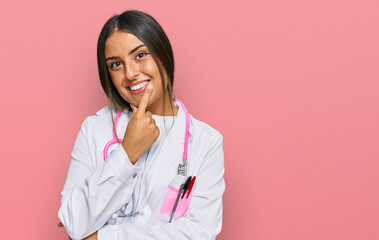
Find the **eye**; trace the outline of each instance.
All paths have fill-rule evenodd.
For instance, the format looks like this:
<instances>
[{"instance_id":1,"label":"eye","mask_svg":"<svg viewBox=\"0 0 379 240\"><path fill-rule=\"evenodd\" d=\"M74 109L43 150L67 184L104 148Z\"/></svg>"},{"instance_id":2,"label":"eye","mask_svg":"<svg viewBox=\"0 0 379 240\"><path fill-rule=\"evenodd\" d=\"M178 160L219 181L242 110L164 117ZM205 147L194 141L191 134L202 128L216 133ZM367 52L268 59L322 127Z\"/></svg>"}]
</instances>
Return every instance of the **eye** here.
<instances>
[{"instance_id":1,"label":"eye","mask_svg":"<svg viewBox=\"0 0 379 240\"><path fill-rule=\"evenodd\" d=\"M136 57L137 59L141 59L145 57L148 53L144 52L141 52L137 54Z\"/></svg>"},{"instance_id":2,"label":"eye","mask_svg":"<svg viewBox=\"0 0 379 240\"><path fill-rule=\"evenodd\" d=\"M120 68L120 67L122 64L122 62L118 61L114 61L116 62L113 62L110 64L110 68L113 70Z\"/></svg>"}]
</instances>

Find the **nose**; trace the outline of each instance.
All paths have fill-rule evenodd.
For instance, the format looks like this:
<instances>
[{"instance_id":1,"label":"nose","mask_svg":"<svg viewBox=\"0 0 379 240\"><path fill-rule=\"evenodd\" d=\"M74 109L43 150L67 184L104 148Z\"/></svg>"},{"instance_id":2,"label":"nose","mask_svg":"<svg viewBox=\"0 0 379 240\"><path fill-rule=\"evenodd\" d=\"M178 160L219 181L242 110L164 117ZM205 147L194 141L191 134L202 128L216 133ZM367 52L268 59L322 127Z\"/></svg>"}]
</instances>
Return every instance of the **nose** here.
<instances>
[{"instance_id":1,"label":"nose","mask_svg":"<svg viewBox=\"0 0 379 240\"><path fill-rule=\"evenodd\" d=\"M130 63L126 63L125 70L125 75L128 80L134 80L139 74L139 68L138 64L133 61L128 62Z\"/></svg>"}]
</instances>

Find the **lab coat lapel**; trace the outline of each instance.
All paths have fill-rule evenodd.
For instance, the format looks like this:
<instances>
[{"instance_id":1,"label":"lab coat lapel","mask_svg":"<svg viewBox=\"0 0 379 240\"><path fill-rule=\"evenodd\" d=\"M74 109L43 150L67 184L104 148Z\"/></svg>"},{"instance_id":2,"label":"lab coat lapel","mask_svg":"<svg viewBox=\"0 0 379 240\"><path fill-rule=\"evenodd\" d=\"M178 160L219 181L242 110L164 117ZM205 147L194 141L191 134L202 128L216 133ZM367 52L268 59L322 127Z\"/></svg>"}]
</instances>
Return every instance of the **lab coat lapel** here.
<instances>
[{"instance_id":1,"label":"lab coat lapel","mask_svg":"<svg viewBox=\"0 0 379 240\"><path fill-rule=\"evenodd\" d=\"M165 172L169 171L170 168L174 168L176 172L177 166L181 161L184 150L185 127L186 123L185 113L180 104L175 102L175 103L179 108L178 112L177 117L172 128L157 151L151 156L152 168L152 173L148 179L148 184L145 202L146 202L155 186L159 181L159 179L165 176ZM190 123L189 133L192 137L192 124ZM191 140L191 137L189 137L189 144Z\"/></svg>"}]
</instances>

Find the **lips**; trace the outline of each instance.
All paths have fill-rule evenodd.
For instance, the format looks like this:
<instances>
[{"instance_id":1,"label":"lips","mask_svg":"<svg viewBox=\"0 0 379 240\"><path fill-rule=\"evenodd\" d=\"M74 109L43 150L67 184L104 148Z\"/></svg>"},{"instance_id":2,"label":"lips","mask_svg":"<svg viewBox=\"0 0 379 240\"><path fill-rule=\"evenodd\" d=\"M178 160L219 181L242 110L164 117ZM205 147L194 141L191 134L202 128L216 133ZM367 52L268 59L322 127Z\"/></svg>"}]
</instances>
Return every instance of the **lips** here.
<instances>
[{"instance_id":1,"label":"lips","mask_svg":"<svg viewBox=\"0 0 379 240\"><path fill-rule=\"evenodd\" d=\"M142 80L144 81L139 81L135 83L134 83L128 87L126 87L127 91L132 94L135 95L137 95L143 92L149 84L150 80ZM131 90L130 86L131 87L132 87L142 83L145 83L143 82L147 82L146 84L137 90Z\"/></svg>"},{"instance_id":2,"label":"lips","mask_svg":"<svg viewBox=\"0 0 379 240\"><path fill-rule=\"evenodd\" d=\"M151 81L149 80L140 80L142 81L138 81L128 86L129 90L130 88L131 87L137 85L146 81Z\"/></svg>"}]
</instances>

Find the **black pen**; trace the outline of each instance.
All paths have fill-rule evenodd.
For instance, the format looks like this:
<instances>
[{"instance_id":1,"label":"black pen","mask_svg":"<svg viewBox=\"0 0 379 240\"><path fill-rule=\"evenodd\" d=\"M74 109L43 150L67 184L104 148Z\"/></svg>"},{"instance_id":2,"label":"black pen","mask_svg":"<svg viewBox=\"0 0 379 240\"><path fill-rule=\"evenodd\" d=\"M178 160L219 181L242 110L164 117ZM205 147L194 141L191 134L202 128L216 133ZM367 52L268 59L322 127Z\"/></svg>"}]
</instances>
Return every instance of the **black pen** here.
<instances>
[{"instance_id":1,"label":"black pen","mask_svg":"<svg viewBox=\"0 0 379 240\"><path fill-rule=\"evenodd\" d=\"M187 191L191 181L192 177L191 176L189 177L188 178L185 183L183 189L184 189L183 193L181 197L182 200L186 192Z\"/></svg>"}]
</instances>

